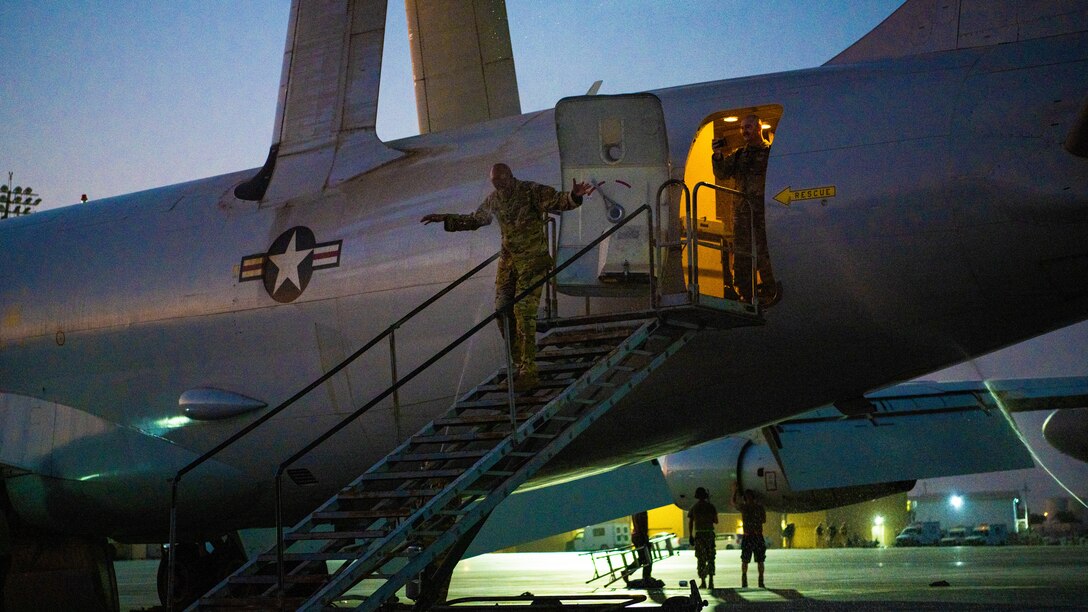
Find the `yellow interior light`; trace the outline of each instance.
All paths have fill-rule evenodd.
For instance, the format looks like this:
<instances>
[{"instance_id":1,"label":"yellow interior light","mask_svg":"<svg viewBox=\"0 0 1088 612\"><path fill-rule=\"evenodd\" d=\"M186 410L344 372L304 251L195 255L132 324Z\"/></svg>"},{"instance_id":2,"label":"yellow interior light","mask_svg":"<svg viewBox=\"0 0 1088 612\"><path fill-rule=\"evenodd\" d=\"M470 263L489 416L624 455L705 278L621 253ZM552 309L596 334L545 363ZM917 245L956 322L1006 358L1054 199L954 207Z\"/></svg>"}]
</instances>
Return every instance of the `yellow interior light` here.
<instances>
[{"instance_id":1,"label":"yellow interior light","mask_svg":"<svg viewBox=\"0 0 1088 612\"><path fill-rule=\"evenodd\" d=\"M723 122L730 123L736 122L740 119L736 116L728 116L723 118Z\"/></svg>"},{"instance_id":2,"label":"yellow interior light","mask_svg":"<svg viewBox=\"0 0 1088 612\"><path fill-rule=\"evenodd\" d=\"M761 126L762 129L770 129L771 127L771 125L766 123L762 123Z\"/></svg>"}]
</instances>

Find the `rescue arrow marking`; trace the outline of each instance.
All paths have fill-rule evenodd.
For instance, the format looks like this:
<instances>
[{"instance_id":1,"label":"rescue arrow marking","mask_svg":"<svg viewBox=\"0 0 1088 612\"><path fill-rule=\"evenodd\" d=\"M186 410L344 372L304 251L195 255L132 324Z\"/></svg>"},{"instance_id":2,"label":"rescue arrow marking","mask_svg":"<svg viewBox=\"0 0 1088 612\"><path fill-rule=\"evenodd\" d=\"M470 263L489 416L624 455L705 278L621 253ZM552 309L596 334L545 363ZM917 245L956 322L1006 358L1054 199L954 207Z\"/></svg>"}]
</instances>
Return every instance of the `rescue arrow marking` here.
<instances>
[{"instance_id":1,"label":"rescue arrow marking","mask_svg":"<svg viewBox=\"0 0 1088 612\"><path fill-rule=\"evenodd\" d=\"M832 185L819 187L794 190L788 186L776 195L774 196L774 200L788 206L794 201L831 198L836 196L836 187Z\"/></svg>"}]
</instances>

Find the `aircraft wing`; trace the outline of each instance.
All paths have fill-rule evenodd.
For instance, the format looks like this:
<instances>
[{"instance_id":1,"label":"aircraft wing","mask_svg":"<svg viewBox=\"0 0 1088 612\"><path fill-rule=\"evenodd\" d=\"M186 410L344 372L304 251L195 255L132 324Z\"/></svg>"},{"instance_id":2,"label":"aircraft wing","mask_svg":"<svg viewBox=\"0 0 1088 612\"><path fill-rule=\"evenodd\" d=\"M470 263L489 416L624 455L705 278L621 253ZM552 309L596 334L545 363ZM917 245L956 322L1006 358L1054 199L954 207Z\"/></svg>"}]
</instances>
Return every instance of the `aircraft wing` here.
<instances>
[{"instance_id":1,"label":"aircraft wing","mask_svg":"<svg viewBox=\"0 0 1088 612\"><path fill-rule=\"evenodd\" d=\"M1034 467L1031 455L1021 440L1008 412L1088 406L1088 377L957 382L915 382L902 384L871 394L847 407L824 407L764 429L764 433L794 491L818 489Z\"/></svg>"}]
</instances>

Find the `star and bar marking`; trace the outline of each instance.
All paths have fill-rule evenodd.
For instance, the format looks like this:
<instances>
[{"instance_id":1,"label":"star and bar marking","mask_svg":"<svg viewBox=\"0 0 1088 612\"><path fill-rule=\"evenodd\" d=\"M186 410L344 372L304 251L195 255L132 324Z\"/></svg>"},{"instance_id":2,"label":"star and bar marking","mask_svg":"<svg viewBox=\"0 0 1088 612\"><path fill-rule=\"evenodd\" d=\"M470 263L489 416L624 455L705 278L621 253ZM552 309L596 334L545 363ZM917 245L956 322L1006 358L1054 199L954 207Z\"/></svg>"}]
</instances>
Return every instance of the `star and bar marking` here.
<instances>
[{"instance_id":1,"label":"star and bar marking","mask_svg":"<svg viewBox=\"0 0 1088 612\"><path fill-rule=\"evenodd\" d=\"M318 243L311 228L303 226L296 226L285 231L276 238L266 252L243 256L239 269L239 282L262 280L268 295L278 302L287 303L296 300L307 287L314 271L339 266L342 246L342 240Z\"/></svg>"}]
</instances>

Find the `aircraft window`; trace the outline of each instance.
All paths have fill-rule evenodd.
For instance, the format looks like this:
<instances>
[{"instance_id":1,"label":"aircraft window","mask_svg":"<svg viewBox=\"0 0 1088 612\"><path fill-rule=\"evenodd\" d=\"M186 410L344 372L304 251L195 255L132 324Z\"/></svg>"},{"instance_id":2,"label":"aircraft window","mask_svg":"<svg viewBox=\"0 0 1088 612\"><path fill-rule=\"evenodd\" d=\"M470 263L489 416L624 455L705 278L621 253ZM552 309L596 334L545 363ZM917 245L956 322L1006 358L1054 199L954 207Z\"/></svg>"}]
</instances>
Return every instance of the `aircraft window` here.
<instances>
[{"instance_id":1,"label":"aircraft window","mask_svg":"<svg viewBox=\"0 0 1088 612\"><path fill-rule=\"evenodd\" d=\"M693 139L685 170L685 182L692 191L700 181L750 194L752 204L746 204L744 198L734 193L702 188L695 194L698 282L702 294L729 300L750 303L756 300L765 308L774 305L781 296L781 285L776 281L765 234L773 229L765 227L765 178L769 153L782 113L782 106L770 104L724 110L707 117Z\"/></svg>"}]
</instances>

